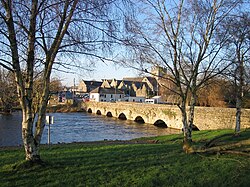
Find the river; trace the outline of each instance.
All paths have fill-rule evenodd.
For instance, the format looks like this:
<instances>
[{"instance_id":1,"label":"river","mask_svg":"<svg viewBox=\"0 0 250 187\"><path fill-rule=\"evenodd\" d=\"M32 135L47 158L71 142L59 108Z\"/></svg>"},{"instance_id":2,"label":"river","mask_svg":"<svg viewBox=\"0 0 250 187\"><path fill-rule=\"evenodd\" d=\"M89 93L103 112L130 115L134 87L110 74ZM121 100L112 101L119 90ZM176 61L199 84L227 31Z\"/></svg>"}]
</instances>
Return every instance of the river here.
<instances>
[{"instance_id":1,"label":"river","mask_svg":"<svg viewBox=\"0 0 250 187\"><path fill-rule=\"evenodd\" d=\"M153 125L147 124L139 124L135 122L126 120L121 120L114 118L107 117L93 114L85 113L54 113L49 115L54 115L54 123L50 127L50 140L52 144L63 143L80 142L89 141L112 140L128 140L141 137L156 136L177 133L180 131L168 128L160 128ZM21 126L21 120L22 116L20 112L12 115L0 115L0 147L7 146L15 146L22 145ZM44 130L42 139L41 143L45 145L48 141L48 127L47 124Z\"/></svg>"}]
</instances>

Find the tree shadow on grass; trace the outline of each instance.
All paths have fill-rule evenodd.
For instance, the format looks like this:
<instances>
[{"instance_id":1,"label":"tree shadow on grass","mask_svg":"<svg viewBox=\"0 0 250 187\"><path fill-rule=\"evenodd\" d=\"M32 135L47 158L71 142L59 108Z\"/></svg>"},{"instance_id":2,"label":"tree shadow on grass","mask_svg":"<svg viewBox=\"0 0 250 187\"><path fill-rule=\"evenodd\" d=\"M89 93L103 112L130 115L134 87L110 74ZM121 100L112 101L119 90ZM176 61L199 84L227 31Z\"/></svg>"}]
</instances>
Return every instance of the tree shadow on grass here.
<instances>
[{"instance_id":1,"label":"tree shadow on grass","mask_svg":"<svg viewBox=\"0 0 250 187\"><path fill-rule=\"evenodd\" d=\"M12 166L13 171L25 171L29 170L29 171L42 169L48 166L49 166L49 162L48 162L41 160L35 162L33 161L27 161L26 160L18 162Z\"/></svg>"}]
</instances>

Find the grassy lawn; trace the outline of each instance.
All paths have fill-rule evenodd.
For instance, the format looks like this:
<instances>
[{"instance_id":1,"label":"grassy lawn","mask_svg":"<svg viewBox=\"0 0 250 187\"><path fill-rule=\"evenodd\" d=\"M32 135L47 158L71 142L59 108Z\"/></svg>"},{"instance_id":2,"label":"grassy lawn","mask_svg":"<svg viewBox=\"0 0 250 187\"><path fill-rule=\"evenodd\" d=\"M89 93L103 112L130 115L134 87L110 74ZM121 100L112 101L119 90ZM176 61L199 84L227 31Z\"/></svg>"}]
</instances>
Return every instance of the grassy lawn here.
<instances>
[{"instance_id":1,"label":"grassy lawn","mask_svg":"<svg viewBox=\"0 0 250 187\"><path fill-rule=\"evenodd\" d=\"M0 148L0 186L91 186L95 187L104 186L125 186L129 187L134 186L200 186L250 186L250 158L242 156L230 155L198 155L200 154L186 155L182 150L182 135L171 135L152 138L148 142L158 139L158 143L140 143L136 144L119 142L115 143L107 143L103 142L95 143L54 145L50 147L44 145L41 149L41 156L47 165L36 165L32 167L26 167L24 161L24 152L22 148ZM194 140L197 145L200 145L214 137L231 131L227 130L221 131L202 131L194 133ZM241 139L245 138L250 138L250 132L249 130L242 133ZM231 141L229 137L226 141ZM145 139L137 141L144 141Z\"/></svg>"}]
</instances>

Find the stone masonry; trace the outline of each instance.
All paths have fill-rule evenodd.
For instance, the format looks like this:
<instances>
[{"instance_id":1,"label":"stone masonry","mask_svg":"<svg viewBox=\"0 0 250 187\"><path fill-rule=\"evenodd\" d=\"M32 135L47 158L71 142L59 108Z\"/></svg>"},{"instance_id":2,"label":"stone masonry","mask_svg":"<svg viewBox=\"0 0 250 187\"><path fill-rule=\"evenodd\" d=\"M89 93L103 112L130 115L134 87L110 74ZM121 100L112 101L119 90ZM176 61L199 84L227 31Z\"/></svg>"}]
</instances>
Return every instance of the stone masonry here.
<instances>
[{"instance_id":1,"label":"stone masonry","mask_svg":"<svg viewBox=\"0 0 250 187\"><path fill-rule=\"evenodd\" d=\"M145 123L151 124L155 124L155 122L160 120L164 122L168 127L178 129L182 129L181 113L178 107L174 105L152 104L138 103L118 102L114 103L108 102L86 102L83 106L84 110L97 114L106 115L110 115L117 118L124 116L129 120L143 119ZM234 108L228 108L206 107L196 107L195 114L194 124L201 130L220 129L233 129L235 126L235 112L236 112ZM241 121L242 125L241 128L250 128L250 109L244 109L242 113Z\"/></svg>"}]
</instances>

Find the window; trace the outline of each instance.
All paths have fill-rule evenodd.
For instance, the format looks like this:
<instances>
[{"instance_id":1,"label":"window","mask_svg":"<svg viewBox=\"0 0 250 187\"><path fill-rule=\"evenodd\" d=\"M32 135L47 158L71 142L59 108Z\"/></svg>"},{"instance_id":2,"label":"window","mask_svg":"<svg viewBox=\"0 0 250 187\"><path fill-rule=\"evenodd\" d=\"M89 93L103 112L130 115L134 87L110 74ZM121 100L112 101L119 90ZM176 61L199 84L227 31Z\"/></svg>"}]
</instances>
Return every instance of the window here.
<instances>
[{"instance_id":1,"label":"window","mask_svg":"<svg viewBox=\"0 0 250 187\"><path fill-rule=\"evenodd\" d=\"M120 99L122 96L123 95L120 95Z\"/></svg>"},{"instance_id":2,"label":"window","mask_svg":"<svg viewBox=\"0 0 250 187\"><path fill-rule=\"evenodd\" d=\"M111 93L111 98L113 98L113 95Z\"/></svg>"}]
</instances>

